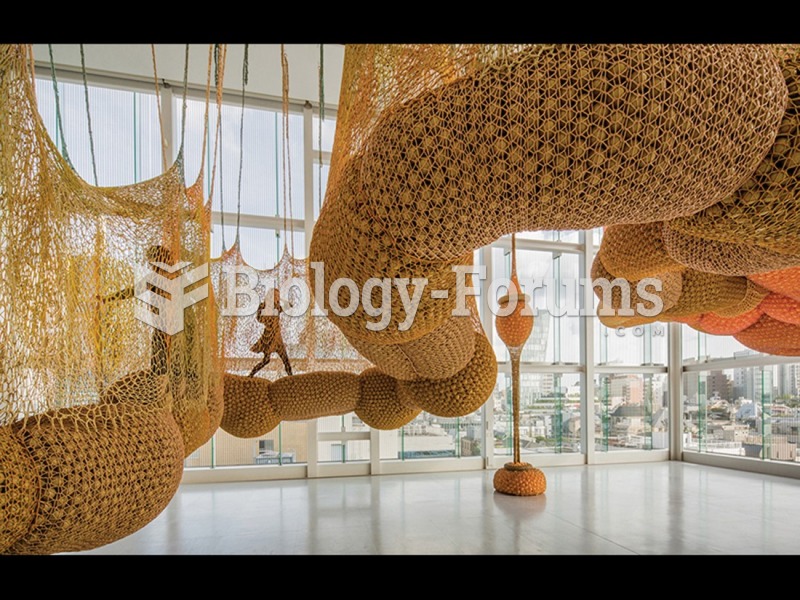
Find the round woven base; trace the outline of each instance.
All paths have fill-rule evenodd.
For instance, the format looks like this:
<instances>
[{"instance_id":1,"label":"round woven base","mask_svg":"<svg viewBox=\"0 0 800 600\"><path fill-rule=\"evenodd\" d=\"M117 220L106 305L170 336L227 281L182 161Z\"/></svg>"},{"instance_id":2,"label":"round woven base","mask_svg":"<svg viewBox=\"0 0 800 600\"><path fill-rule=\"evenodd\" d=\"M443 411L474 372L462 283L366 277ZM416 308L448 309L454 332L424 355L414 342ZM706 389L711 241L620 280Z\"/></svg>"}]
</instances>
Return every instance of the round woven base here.
<instances>
[{"instance_id":1,"label":"round woven base","mask_svg":"<svg viewBox=\"0 0 800 600\"><path fill-rule=\"evenodd\" d=\"M534 467L528 463L515 463L509 462L496 472L493 479L494 489L498 492L510 495L523 496L534 496L543 494L546 489L546 478L543 472L539 469Z\"/></svg>"}]
</instances>

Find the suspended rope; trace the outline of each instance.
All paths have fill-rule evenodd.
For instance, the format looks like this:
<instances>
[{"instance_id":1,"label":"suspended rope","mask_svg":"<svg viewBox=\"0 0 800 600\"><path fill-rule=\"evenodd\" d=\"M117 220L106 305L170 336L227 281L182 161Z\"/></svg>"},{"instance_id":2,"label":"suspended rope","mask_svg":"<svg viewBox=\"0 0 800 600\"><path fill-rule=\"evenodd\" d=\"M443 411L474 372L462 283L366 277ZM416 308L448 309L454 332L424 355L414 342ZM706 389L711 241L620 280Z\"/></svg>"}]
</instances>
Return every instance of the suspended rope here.
<instances>
[{"instance_id":1,"label":"suspended rope","mask_svg":"<svg viewBox=\"0 0 800 600\"><path fill-rule=\"evenodd\" d=\"M185 44L185 54L183 80L182 114L181 121L181 141L178 155L182 157L184 150L185 137L186 129L186 122L188 102L188 78L189 58L190 48L189 44Z\"/></svg>"},{"instance_id":2,"label":"suspended rope","mask_svg":"<svg viewBox=\"0 0 800 600\"><path fill-rule=\"evenodd\" d=\"M234 244L237 244L239 240L241 207L242 181L244 149L243 138L244 126L245 104L245 96L246 86L248 82L248 53L249 45L245 43L244 52L242 74L242 85L241 104L240 125L239 138L240 146L238 178L237 199L236 231Z\"/></svg>"},{"instance_id":3,"label":"suspended rope","mask_svg":"<svg viewBox=\"0 0 800 600\"><path fill-rule=\"evenodd\" d=\"M167 151L167 139L165 134L161 106L160 90L162 83L159 82L157 67L156 50L154 44L151 44L151 52L152 58L156 100L160 134L161 140L162 168L165 172L168 166ZM162 84L166 86L166 81Z\"/></svg>"},{"instance_id":4,"label":"suspended rope","mask_svg":"<svg viewBox=\"0 0 800 600\"><path fill-rule=\"evenodd\" d=\"M325 118L324 78L324 45L320 43L319 74L319 115L318 138L318 208L321 210L323 199L322 191L323 161L323 149L322 145L323 125Z\"/></svg>"},{"instance_id":5,"label":"suspended rope","mask_svg":"<svg viewBox=\"0 0 800 600\"><path fill-rule=\"evenodd\" d=\"M75 170L67 150L66 140L64 134L62 118L60 107L60 99L56 71L54 62L52 44L48 44L48 47L52 81L55 98L55 102L56 122L58 134L61 142L61 152L68 165Z\"/></svg>"},{"instance_id":6,"label":"suspended rope","mask_svg":"<svg viewBox=\"0 0 800 600\"><path fill-rule=\"evenodd\" d=\"M201 145L201 164L198 179L202 179L205 173L206 159L206 154L208 142L209 126L209 116L210 94L213 63L213 45L210 44L208 52L207 73L207 78L205 92L205 100L203 124L203 135Z\"/></svg>"},{"instance_id":7,"label":"suspended rope","mask_svg":"<svg viewBox=\"0 0 800 600\"><path fill-rule=\"evenodd\" d=\"M219 161L219 180L220 208L221 228L222 232L221 236L222 250L223 254L226 251L227 247L225 239L225 227L224 216L225 212L224 207L224 195L223 174L224 170L223 165L223 152L220 152L218 159ZM220 111L217 127L218 130L217 135L221 140L223 133L222 120L222 115Z\"/></svg>"},{"instance_id":8,"label":"suspended rope","mask_svg":"<svg viewBox=\"0 0 800 600\"><path fill-rule=\"evenodd\" d=\"M84 89L84 94L87 118L89 139L90 150L93 174L94 182L95 187L98 185L98 179L95 150L93 138L93 133L89 99L89 93L85 61L84 45L80 44L81 69Z\"/></svg>"},{"instance_id":9,"label":"suspended rope","mask_svg":"<svg viewBox=\"0 0 800 600\"><path fill-rule=\"evenodd\" d=\"M288 62L285 50L285 45L281 43L282 85L283 136L282 143L283 165L283 181L284 231L289 233L289 248L291 256L295 257L294 248L294 236L292 206L291 177L291 162L289 152L289 81ZM284 241L284 251L286 250L287 244L286 238ZM288 215L288 228L287 225L287 213Z\"/></svg>"},{"instance_id":10,"label":"suspended rope","mask_svg":"<svg viewBox=\"0 0 800 600\"><path fill-rule=\"evenodd\" d=\"M217 117L215 129L215 136L210 187L209 192L209 199L213 204L213 197L216 178L218 156L219 153L220 172L221 179L221 155L219 152L221 133L222 109L223 83L227 45L216 44L214 47L214 68L215 90L217 110ZM221 182L220 184L220 209L222 232L222 252L226 250L224 234L224 208L222 201Z\"/></svg>"}]
</instances>

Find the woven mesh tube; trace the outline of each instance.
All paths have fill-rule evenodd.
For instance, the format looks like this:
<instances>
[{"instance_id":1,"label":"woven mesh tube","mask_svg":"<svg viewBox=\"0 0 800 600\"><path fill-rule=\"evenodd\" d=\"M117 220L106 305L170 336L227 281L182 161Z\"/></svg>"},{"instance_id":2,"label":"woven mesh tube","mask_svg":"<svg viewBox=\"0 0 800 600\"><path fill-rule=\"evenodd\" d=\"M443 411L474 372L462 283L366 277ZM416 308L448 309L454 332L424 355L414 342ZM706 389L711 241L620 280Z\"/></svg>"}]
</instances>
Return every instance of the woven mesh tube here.
<instances>
[{"instance_id":1,"label":"woven mesh tube","mask_svg":"<svg viewBox=\"0 0 800 600\"><path fill-rule=\"evenodd\" d=\"M703 315L697 314L695 315L689 315L681 317L675 316L670 317L669 321L672 321L685 324L696 329L698 328Z\"/></svg>"},{"instance_id":2,"label":"woven mesh tube","mask_svg":"<svg viewBox=\"0 0 800 600\"><path fill-rule=\"evenodd\" d=\"M697 330L714 335L733 335L742 331L757 322L763 313L761 309L757 308L748 312L732 317L722 317L713 313L707 313L700 316L696 323L688 323Z\"/></svg>"},{"instance_id":3,"label":"woven mesh tube","mask_svg":"<svg viewBox=\"0 0 800 600\"><path fill-rule=\"evenodd\" d=\"M602 241L597 256L609 272L613 273L618 277L634 280L655 276L663 273L683 270L684 266L668 255L662 235L662 222L611 226L604 228Z\"/></svg>"},{"instance_id":4,"label":"woven mesh tube","mask_svg":"<svg viewBox=\"0 0 800 600\"><path fill-rule=\"evenodd\" d=\"M263 435L274 429L283 420L298 420L344 414L353 411L370 426L379 429L395 429L411 421L420 412L421 408L399 401L397 391L398 381L373 366L358 375L344 372L319 372L281 378L273 382L260 377L248 377L227 373L224 378L225 392L225 411L221 427L230 434L240 438L251 438Z\"/></svg>"},{"instance_id":5,"label":"woven mesh tube","mask_svg":"<svg viewBox=\"0 0 800 600\"><path fill-rule=\"evenodd\" d=\"M397 380L383 373L378 368L370 368L361 373L359 377L361 386L359 399L355 411L356 415L369 426L376 429L385 430L397 429L412 421L421 411L419 407L402 403L398 398L397 389Z\"/></svg>"},{"instance_id":6,"label":"woven mesh tube","mask_svg":"<svg viewBox=\"0 0 800 600\"><path fill-rule=\"evenodd\" d=\"M40 490L39 476L35 465L27 450L13 433L10 427L0 427L0 517L0 555L28 532L36 514Z\"/></svg>"},{"instance_id":7,"label":"woven mesh tube","mask_svg":"<svg viewBox=\"0 0 800 600\"><path fill-rule=\"evenodd\" d=\"M106 388L101 395L100 403L117 404L121 402L134 402L138 405L155 407L159 408L171 406L172 400L167 393L167 378L155 374L150 370L139 370L119 379Z\"/></svg>"},{"instance_id":8,"label":"woven mesh tube","mask_svg":"<svg viewBox=\"0 0 800 600\"><path fill-rule=\"evenodd\" d=\"M744 45L596 45L586 46L459 46L389 45L347 46L330 187L335 193L342 184L338 172L349 157L364 151L359 180L374 220L406 254L427 260L450 260L514 231L548 229L579 229L611 224L655 221L691 214L734 192L755 169L775 139L788 94L777 60L770 48Z\"/></svg>"},{"instance_id":9,"label":"woven mesh tube","mask_svg":"<svg viewBox=\"0 0 800 600\"><path fill-rule=\"evenodd\" d=\"M608 272L598 254L592 263L591 276L595 284L593 288L595 294L600 300L597 311L598 317L602 324L608 327L630 327L654 322L663 319L663 313L676 305L682 293L683 277L682 272L669 272L657 275L653 278L660 280L662 288L660 292L655 292L654 288L645 288L662 299L662 311L654 316L646 316L641 314L627 315L616 314L623 307L623 292L619 285L613 285L611 289L610 308L616 312L612 315L606 315L602 313L604 306L603 299L606 292L602 286L597 284L598 280L606 280L612 284L617 277ZM656 307L652 300L642 298L637 291L639 281L628 281L630 293L630 308L638 313L637 307L640 303L644 309L650 311Z\"/></svg>"},{"instance_id":10,"label":"woven mesh tube","mask_svg":"<svg viewBox=\"0 0 800 600\"><path fill-rule=\"evenodd\" d=\"M413 341L399 346L414 365L416 378L433 379L445 379L460 371L471 359L475 351L475 330L473 322L469 316L452 316L436 329L422 338Z\"/></svg>"},{"instance_id":11,"label":"woven mesh tube","mask_svg":"<svg viewBox=\"0 0 800 600\"><path fill-rule=\"evenodd\" d=\"M249 438L262 436L277 427L281 420L275 413L271 404L269 390L271 381L258 377L248 377L228 373L224 374L224 412L221 424L222 429L233 436L241 438Z\"/></svg>"},{"instance_id":12,"label":"woven mesh tube","mask_svg":"<svg viewBox=\"0 0 800 600\"><path fill-rule=\"evenodd\" d=\"M417 378L447 378L462 369L472 357L475 345L474 327L470 317L451 316L436 329L418 339L408 343L395 345L375 344L356 339L350 340L354 347L366 358L385 373L401 380L411 380Z\"/></svg>"},{"instance_id":13,"label":"woven mesh tube","mask_svg":"<svg viewBox=\"0 0 800 600\"><path fill-rule=\"evenodd\" d=\"M761 286L748 279L746 282L746 290L744 296L736 302L726 306L717 308L714 313L720 317L729 318L745 314L759 307L761 303L767 296L769 292Z\"/></svg>"},{"instance_id":14,"label":"woven mesh tube","mask_svg":"<svg viewBox=\"0 0 800 600\"><path fill-rule=\"evenodd\" d=\"M664 312L664 316L668 319L673 316L685 316L710 312L718 312L723 309L743 303L748 290L748 283L745 277L733 277L718 275L687 269L683 274L681 295L676 304Z\"/></svg>"},{"instance_id":15,"label":"woven mesh tube","mask_svg":"<svg viewBox=\"0 0 800 600\"><path fill-rule=\"evenodd\" d=\"M778 253L800 256L800 179L797 174L800 163L800 54L796 51L783 59L782 68L788 90L788 103L773 145L763 161L737 191L719 202L693 215L679 218L669 224L677 231L708 239L736 243L746 239L748 244L756 244Z\"/></svg>"},{"instance_id":16,"label":"woven mesh tube","mask_svg":"<svg viewBox=\"0 0 800 600\"><path fill-rule=\"evenodd\" d=\"M772 293L765 298L759 306L763 313L776 320L793 325L800 325L800 302L791 298L778 294Z\"/></svg>"},{"instance_id":17,"label":"woven mesh tube","mask_svg":"<svg viewBox=\"0 0 800 600\"><path fill-rule=\"evenodd\" d=\"M394 345L388 344L374 344L354 338L349 340L353 347L368 360L380 368L382 372L395 378L403 380L413 380L416 376L416 371L413 363L409 357L404 353L401 344Z\"/></svg>"},{"instance_id":18,"label":"woven mesh tube","mask_svg":"<svg viewBox=\"0 0 800 600\"><path fill-rule=\"evenodd\" d=\"M448 261L433 260L421 261L400 252L397 247L368 215L369 198L358 194L356 178L359 159L353 159L342 175L343 188L337 189L328 188L325 204L315 227L310 247L310 261L323 262L325 267L325 295L316 302L329 311L328 318L339 327L351 342L358 340L383 344L393 344L409 342L421 337L443 324L450 316L456 305L455 291L457 278L453 265L472 265L472 251ZM365 323L378 321L367 313L361 301L351 316L341 316L331 309L330 298L331 285L339 278L350 278L360 292L370 278L407 278L409 282L407 289L410 296L415 292L414 279L425 278L426 285L413 320L413 326L401 331L398 326L407 319L407 313L398 286L392 285L390 295L391 316L388 325L380 331L369 331ZM337 294L339 306L346 307L350 301L350 292L347 287L340 287ZM374 306L381 306L380 288L374 288L372 301ZM445 298L432 298L429 290L443 290L448 292Z\"/></svg>"},{"instance_id":19,"label":"woven mesh tube","mask_svg":"<svg viewBox=\"0 0 800 600\"><path fill-rule=\"evenodd\" d=\"M283 420L301 420L320 417L345 414L355 409L359 399L360 388L358 375L344 372L312 372L278 379L271 384L269 390L270 401L276 414Z\"/></svg>"},{"instance_id":20,"label":"woven mesh tube","mask_svg":"<svg viewBox=\"0 0 800 600\"><path fill-rule=\"evenodd\" d=\"M673 229L669 221L663 224L663 239L666 250L674 260L690 268L711 273L734 276L739 276L787 268L800 264L800 256L775 252L764 247L754 244L717 241L682 233Z\"/></svg>"},{"instance_id":21,"label":"woven mesh tube","mask_svg":"<svg viewBox=\"0 0 800 600\"><path fill-rule=\"evenodd\" d=\"M775 355L796 356L800 355L800 325L788 324L774 319L765 313L756 323L736 334L734 338L747 347L757 351Z\"/></svg>"},{"instance_id":22,"label":"woven mesh tube","mask_svg":"<svg viewBox=\"0 0 800 600\"><path fill-rule=\"evenodd\" d=\"M770 291L781 294L796 300L800 301L800 267L794 267L792 268L750 275L749 279Z\"/></svg>"},{"instance_id":23,"label":"woven mesh tube","mask_svg":"<svg viewBox=\"0 0 800 600\"><path fill-rule=\"evenodd\" d=\"M208 407L206 403L206 391L199 381L183 380L178 383L171 385L169 393L174 418L182 434L184 445L185 456L188 457L192 452L207 442L213 434Z\"/></svg>"},{"instance_id":24,"label":"woven mesh tube","mask_svg":"<svg viewBox=\"0 0 800 600\"><path fill-rule=\"evenodd\" d=\"M32 422L15 424L13 428L35 465L40 483L40 492L34 520L28 532L6 551L11 554L37 554L84 550L104 545L133 533L154 519L171 500L181 480L184 455L181 433L167 408L156 412L126 402L114 404L90 405L61 409L40 415Z\"/></svg>"},{"instance_id":25,"label":"woven mesh tube","mask_svg":"<svg viewBox=\"0 0 800 600\"><path fill-rule=\"evenodd\" d=\"M122 400L129 401L134 397L137 404L148 406L171 406L173 415L182 433L186 457L208 441L218 427L221 419L222 402L219 390L214 388L219 378L213 377L207 386L201 386L196 379L173 377L168 386L168 377L154 375L151 370L140 370L119 379L102 392L100 403L115 403ZM197 399L207 394L207 401Z\"/></svg>"},{"instance_id":26,"label":"woven mesh tube","mask_svg":"<svg viewBox=\"0 0 800 600\"><path fill-rule=\"evenodd\" d=\"M436 416L447 417L464 416L476 410L485 403L496 383L497 371L497 363L493 348L484 334L476 332L475 352L468 364L460 371L447 379L403 381L399 381L397 395L400 402L408 406L416 406Z\"/></svg>"}]
</instances>

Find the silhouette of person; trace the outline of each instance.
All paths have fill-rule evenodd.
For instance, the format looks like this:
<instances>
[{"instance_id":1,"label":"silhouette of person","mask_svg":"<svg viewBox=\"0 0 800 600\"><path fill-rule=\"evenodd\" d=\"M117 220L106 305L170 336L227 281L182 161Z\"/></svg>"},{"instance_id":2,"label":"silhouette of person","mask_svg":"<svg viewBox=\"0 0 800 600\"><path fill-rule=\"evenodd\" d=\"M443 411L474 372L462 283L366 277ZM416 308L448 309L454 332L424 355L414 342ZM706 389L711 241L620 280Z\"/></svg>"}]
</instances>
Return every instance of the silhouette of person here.
<instances>
[{"instance_id":1,"label":"silhouette of person","mask_svg":"<svg viewBox=\"0 0 800 600\"><path fill-rule=\"evenodd\" d=\"M151 339L151 350L150 369L156 375L162 375L167 373L169 335L154 327ZM146 250L146 257L151 266L156 273L170 279L181 276L179 271L171 273L152 263L161 263L172 266L175 262L171 251L162 245L153 245ZM99 297L102 302L116 301L133 298L135 294L134 286L130 286L104 297ZM149 283L146 289L163 297L169 297L165 291ZM151 306L151 312L157 312L156 307Z\"/></svg>"},{"instance_id":2,"label":"silhouette of person","mask_svg":"<svg viewBox=\"0 0 800 600\"><path fill-rule=\"evenodd\" d=\"M251 371L248 376L252 377L269 363L272 353L277 353L282 361L287 374L292 376L292 369L286 348L282 338L280 326L280 314L282 310L280 303L280 297L278 289L273 289L272 297L273 315L263 313L266 306L267 298L259 304L259 308L256 317L259 322L264 325L264 329L258 341L250 347L250 351L263 354L262 358Z\"/></svg>"}]
</instances>

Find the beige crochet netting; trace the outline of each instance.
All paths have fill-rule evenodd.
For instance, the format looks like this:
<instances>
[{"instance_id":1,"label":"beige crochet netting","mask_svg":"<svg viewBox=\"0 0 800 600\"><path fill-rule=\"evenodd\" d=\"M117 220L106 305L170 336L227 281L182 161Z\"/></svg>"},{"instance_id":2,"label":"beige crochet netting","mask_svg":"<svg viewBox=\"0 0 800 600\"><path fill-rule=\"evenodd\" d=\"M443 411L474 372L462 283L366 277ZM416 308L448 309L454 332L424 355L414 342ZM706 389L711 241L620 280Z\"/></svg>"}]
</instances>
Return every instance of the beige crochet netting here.
<instances>
[{"instance_id":1,"label":"beige crochet netting","mask_svg":"<svg viewBox=\"0 0 800 600\"><path fill-rule=\"evenodd\" d=\"M800 264L800 244L797 240L800 211L797 204L800 160L800 78L798 48L787 46L776 48L788 92L788 102L774 142L763 160L735 193L692 215L665 221L659 233L657 223L607 228L601 251L614 265L621 276L637 278L642 266L653 271L667 270L670 261L697 270L724 275L747 275L788 268Z\"/></svg>"},{"instance_id":2,"label":"beige crochet netting","mask_svg":"<svg viewBox=\"0 0 800 600\"><path fill-rule=\"evenodd\" d=\"M670 258L685 266L703 271L725 275L748 275L792 267L800 264L800 254L787 254L774 251L754 243L719 241L677 231L672 228L672 222L664 222L662 230L664 246Z\"/></svg>"},{"instance_id":3,"label":"beige crochet netting","mask_svg":"<svg viewBox=\"0 0 800 600\"><path fill-rule=\"evenodd\" d=\"M383 331L367 331L368 316L361 309L349 317L329 316L354 345L380 368L412 376L416 356L434 344L455 303L453 264L465 264L472 251L506 234L522 230L587 228L592 226L664 220L693 213L733 193L760 163L774 141L786 105L787 89L774 51L764 46L638 45L555 46L417 45L363 45L346 47L335 142L326 200L311 242L311 260L325 260L329 280L350 276L360 287L368 277L428 277L430 288L449 291L445 301L424 293L412 327L402 332L396 325L407 317L396 289L392 293L392 323ZM440 358L440 367L462 368L469 354Z\"/></svg>"},{"instance_id":4,"label":"beige crochet netting","mask_svg":"<svg viewBox=\"0 0 800 600\"><path fill-rule=\"evenodd\" d=\"M717 335L734 335L742 344L762 352L793 356L800 351L797 335L798 317L800 246L798 231L800 212L796 199L800 177L800 61L797 45L772 48L779 61L788 92L788 102L774 142L762 161L736 192L693 214L656 223L607 227L598 256L611 271L632 280L642 275L671 270L675 265L686 267L680 299L658 318L683 322L700 331ZM637 323L635 319L613 316L605 320L627 326Z\"/></svg>"},{"instance_id":5,"label":"beige crochet netting","mask_svg":"<svg viewBox=\"0 0 800 600\"><path fill-rule=\"evenodd\" d=\"M789 100L775 140L768 154L751 175L735 193L695 214L672 220L669 227L678 232L716 241L759 245L775 253L800 256L800 56L796 53L783 59L782 68L789 95Z\"/></svg>"},{"instance_id":6,"label":"beige crochet netting","mask_svg":"<svg viewBox=\"0 0 800 600\"><path fill-rule=\"evenodd\" d=\"M347 47L335 150L329 185L331 195L348 194L348 178L355 177L374 228L383 231L402 253L423 260L451 260L514 231L548 229L583 229L620 223L640 223L689 215L733 193L751 175L773 143L786 106L787 89L774 54L769 48L744 45L556 45L552 46L391 45Z\"/></svg>"},{"instance_id":7,"label":"beige crochet netting","mask_svg":"<svg viewBox=\"0 0 800 600\"><path fill-rule=\"evenodd\" d=\"M155 259L170 267L179 260L201 265L209 259L209 207L196 192L187 193L181 159L158 178L128 186L113 188L94 187L81 180L53 145L36 109L30 47L3 45L0 49L0 357L0 507L0 553L44 553L85 549L105 544L136 531L159 514L172 497L180 481L184 456L210 438L222 417L221 374L214 350L217 333L210 301L197 302L185 309L183 331L166 335L136 318L133 294L137 271Z\"/></svg>"}]
</instances>

